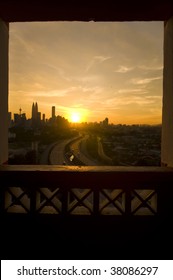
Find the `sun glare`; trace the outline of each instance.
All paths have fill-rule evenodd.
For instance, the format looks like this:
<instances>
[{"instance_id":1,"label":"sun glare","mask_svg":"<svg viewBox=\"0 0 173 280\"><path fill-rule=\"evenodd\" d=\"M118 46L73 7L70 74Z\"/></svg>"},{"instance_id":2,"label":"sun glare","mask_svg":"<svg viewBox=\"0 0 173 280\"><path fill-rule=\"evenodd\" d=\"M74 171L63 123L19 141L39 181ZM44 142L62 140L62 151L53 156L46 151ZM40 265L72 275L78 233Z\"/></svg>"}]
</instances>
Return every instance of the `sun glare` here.
<instances>
[{"instance_id":1,"label":"sun glare","mask_svg":"<svg viewBox=\"0 0 173 280\"><path fill-rule=\"evenodd\" d=\"M68 120L70 121L68 122L75 123L82 123L86 121L89 113L88 112L86 109L82 108L68 108L67 113L66 115Z\"/></svg>"},{"instance_id":2,"label":"sun glare","mask_svg":"<svg viewBox=\"0 0 173 280\"><path fill-rule=\"evenodd\" d=\"M81 119L80 113L76 112L73 112L71 116L71 121L74 123L78 123L82 120Z\"/></svg>"}]
</instances>

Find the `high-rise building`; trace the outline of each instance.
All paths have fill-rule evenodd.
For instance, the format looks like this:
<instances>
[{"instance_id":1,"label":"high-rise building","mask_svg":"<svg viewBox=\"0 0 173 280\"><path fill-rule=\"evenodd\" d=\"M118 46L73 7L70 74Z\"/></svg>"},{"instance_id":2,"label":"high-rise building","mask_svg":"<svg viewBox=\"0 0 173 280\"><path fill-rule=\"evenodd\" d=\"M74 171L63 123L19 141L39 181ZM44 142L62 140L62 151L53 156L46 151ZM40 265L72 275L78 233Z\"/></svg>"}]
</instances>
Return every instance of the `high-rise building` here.
<instances>
[{"instance_id":1,"label":"high-rise building","mask_svg":"<svg viewBox=\"0 0 173 280\"><path fill-rule=\"evenodd\" d=\"M37 121L40 122L41 120L41 112L37 112Z\"/></svg>"},{"instance_id":2,"label":"high-rise building","mask_svg":"<svg viewBox=\"0 0 173 280\"><path fill-rule=\"evenodd\" d=\"M52 106L52 119L55 119L55 106Z\"/></svg>"},{"instance_id":3,"label":"high-rise building","mask_svg":"<svg viewBox=\"0 0 173 280\"><path fill-rule=\"evenodd\" d=\"M33 102L32 107L32 120L37 120L38 118L38 105L36 101L35 105Z\"/></svg>"},{"instance_id":4,"label":"high-rise building","mask_svg":"<svg viewBox=\"0 0 173 280\"><path fill-rule=\"evenodd\" d=\"M38 112L38 106L37 102L35 103L33 103L32 106L32 116L31 118L32 122L32 126L36 128L37 127L40 125L41 121L41 112Z\"/></svg>"},{"instance_id":5,"label":"high-rise building","mask_svg":"<svg viewBox=\"0 0 173 280\"><path fill-rule=\"evenodd\" d=\"M45 114L43 112L42 121L45 122Z\"/></svg>"}]
</instances>

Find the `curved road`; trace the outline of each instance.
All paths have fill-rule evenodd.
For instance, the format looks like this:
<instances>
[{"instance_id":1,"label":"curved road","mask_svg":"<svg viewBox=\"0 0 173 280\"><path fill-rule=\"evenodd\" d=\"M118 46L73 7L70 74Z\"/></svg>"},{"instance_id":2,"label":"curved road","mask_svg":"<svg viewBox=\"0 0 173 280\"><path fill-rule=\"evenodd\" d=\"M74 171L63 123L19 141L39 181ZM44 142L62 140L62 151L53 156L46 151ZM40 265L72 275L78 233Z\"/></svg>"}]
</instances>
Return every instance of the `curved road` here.
<instances>
[{"instance_id":1,"label":"curved road","mask_svg":"<svg viewBox=\"0 0 173 280\"><path fill-rule=\"evenodd\" d=\"M49 160L50 164L55 165L62 165L66 164L69 165L69 160L66 158L65 153L65 147L73 140L71 139L66 139L68 140L64 140L56 144L52 149L49 155Z\"/></svg>"},{"instance_id":2,"label":"curved road","mask_svg":"<svg viewBox=\"0 0 173 280\"><path fill-rule=\"evenodd\" d=\"M47 147L41 155L39 162L40 165L45 165L49 164L49 155L51 151L53 148L53 146L57 145L58 142L54 143L53 143L47 146Z\"/></svg>"},{"instance_id":3,"label":"curved road","mask_svg":"<svg viewBox=\"0 0 173 280\"><path fill-rule=\"evenodd\" d=\"M88 137L88 135L85 135L85 136L80 139L79 139L70 145L70 148L75 157L77 158L85 164L85 165L90 166L97 166L101 164L96 160L94 159L90 159L92 158L87 154L86 147L86 141Z\"/></svg>"},{"instance_id":4,"label":"curved road","mask_svg":"<svg viewBox=\"0 0 173 280\"><path fill-rule=\"evenodd\" d=\"M40 159L39 162L40 165L45 165L49 164L54 165L61 165L65 164L69 165L70 164L67 158L66 156L65 158L65 147L72 141L74 141L74 138L70 139L62 140L61 141L55 142L49 145L42 154Z\"/></svg>"},{"instance_id":5,"label":"curved road","mask_svg":"<svg viewBox=\"0 0 173 280\"><path fill-rule=\"evenodd\" d=\"M83 165L91 166L95 166L100 165L97 161L92 160L88 155L88 158L85 151L85 155L83 152L85 148L85 141L87 137L88 136L77 138L76 137L76 142L75 139L68 139L57 143L55 146L55 143L53 148L49 151L49 160L50 164L55 165L80 165L80 162L84 164ZM69 153L68 151L66 154L65 149L68 144L69 146ZM72 155L72 160L70 160L70 158Z\"/></svg>"},{"instance_id":6,"label":"curved road","mask_svg":"<svg viewBox=\"0 0 173 280\"><path fill-rule=\"evenodd\" d=\"M56 143L51 144L44 152L41 157L40 164L62 165L80 165L80 162L82 165L91 166L95 166L102 165L104 164L95 159L92 159L90 155L88 155L86 147L86 141L88 137L88 135L86 135L82 137L77 137L70 139L63 140ZM105 160L110 163L110 158L106 157L106 155L104 154L102 145L100 141L98 141L98 151L101 157ZM66 152L66 148L68 144L69 145L68 152Z\"/></svg>"}]
</instances>

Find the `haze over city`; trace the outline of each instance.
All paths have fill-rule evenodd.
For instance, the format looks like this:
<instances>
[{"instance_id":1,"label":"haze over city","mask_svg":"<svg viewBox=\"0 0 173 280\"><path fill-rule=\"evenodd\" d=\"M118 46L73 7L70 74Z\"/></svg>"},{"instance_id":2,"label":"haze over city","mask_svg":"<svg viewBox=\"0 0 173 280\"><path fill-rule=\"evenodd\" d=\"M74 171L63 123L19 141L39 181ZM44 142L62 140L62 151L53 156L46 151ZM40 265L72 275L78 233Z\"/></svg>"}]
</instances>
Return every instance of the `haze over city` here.
<instances>
[{"instance_id":1,"label":"haze over city","mask_svg":"<svg viewBox=\"0 0 173 280\"><path fill-rule=\"evenodd\" d=\"M74 22L28 22L24 23L10 23L9 70L9 112L18 113L21 107L27 118L31 118L31 106L33 102L38 102L40 111L50 118L52 105L56 107L56 114L65 117L70 121L83 122L99 122L107 117L110 123L137 124L161 124L163 65L163 22Z\"/></svg>"}]
</instances>

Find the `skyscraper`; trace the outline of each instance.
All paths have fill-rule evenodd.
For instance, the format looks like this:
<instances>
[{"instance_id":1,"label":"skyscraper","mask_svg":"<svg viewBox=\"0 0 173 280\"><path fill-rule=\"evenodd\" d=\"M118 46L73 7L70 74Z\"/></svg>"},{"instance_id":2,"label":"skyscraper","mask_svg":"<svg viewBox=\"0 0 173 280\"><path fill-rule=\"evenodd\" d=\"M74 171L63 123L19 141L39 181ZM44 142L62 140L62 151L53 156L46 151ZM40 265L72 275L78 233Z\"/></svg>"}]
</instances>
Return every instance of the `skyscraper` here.
<instances>
[{"instance_id":1,"label":"skyscraper","mask_svg":"<svg viewBox=\"0 0 173 280\"><path fill-rule=\"evenodd\" d=\"M31 117L32 122L32 126L35 128L40 125L41 118L41 114L42 113L38 112L38 106L37 102L35 103L33 103L32 106L32 119Z\"/></svg>"},{"instance_id":2,"label":"skyscraper","mask_svg":"<svg viewBox=\"0 0 173 280\"><path fill-rule=\"evenodd\" d=\"M52 106L52 119L55 119L55 106Z\"/></svg>"},{"instance_id":3,"label":"skyscraper","mask_svg":"<svg viewBox=\"0 0 173 280\"><path fill-rule=\"evenodd\" d=\"M38 105L36 101L35 105L33 101L32 108L32 120L37 120L38 118Z\"/></svg>"}]
</instances>

